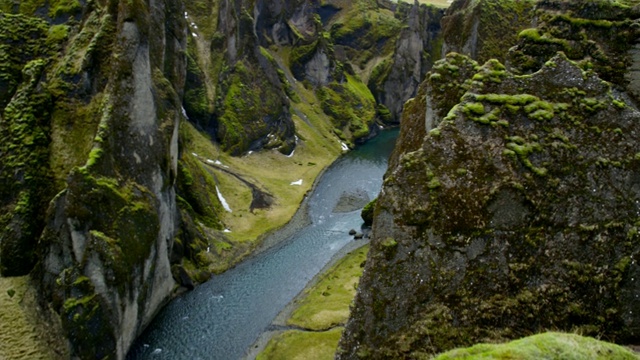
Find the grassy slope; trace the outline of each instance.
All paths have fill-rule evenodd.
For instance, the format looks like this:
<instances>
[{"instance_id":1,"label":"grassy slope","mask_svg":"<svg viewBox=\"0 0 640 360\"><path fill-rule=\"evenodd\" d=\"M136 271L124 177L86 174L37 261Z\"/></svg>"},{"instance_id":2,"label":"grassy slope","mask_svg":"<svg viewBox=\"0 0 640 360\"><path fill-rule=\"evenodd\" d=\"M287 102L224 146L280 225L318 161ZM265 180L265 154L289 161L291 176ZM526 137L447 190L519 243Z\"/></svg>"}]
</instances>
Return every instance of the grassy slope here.
<instances>
[{"instance_id":1,"label":"grassy slope","mask_svg":"<svg viewBox=\"0 0 640 360\"><path fill-rule=\"evenodd\" d=\"M348 254L333 266L310 288L305 291L305 295L286 323L315 331L290 330L272 338L263 352L256 358L262 360L273 359L333 359L343 327L337 325L344 325L349 315L349 307L355 295L355 289L362 272L361 264L365 260L369 249L368 244Z\"/></svg>"},{"instance_id":2,"label":"grassy slope","mask_svg":"<svg viewBox=\"0 0 640 360\"><path fill-rule=\"evenodd\" d=\"M550 332L531 336L503 344L479 344L469 348L452 350L438 356L433 360L444 360L465 359L469 360L480 359L507 359L530 360L538 359L559 360L571 360L596 359L603 360L608 359L625 360L640 359L640 356L621 346L596 340L592 338L571 334Z\"/></svg>"},{"instance_id":3,"label":"grassy slope","mask_svg":"<svg viewBox=\"0 0 640 360\"><path fill-rule=\"evenodd\" d=\"M291 84L301 101L297 103L291 102L293 118L299 140L292 157L288 157L276 151L263 151L239 157L234 157L222 152L218 146L188 123L183 124L188 140L184 144L182 156L191 156L195 153L202 163L221 162L227 171L231 171L273 196L275 203L268 209L250 209L252 197L250 189L236 178L219 168L209 165L215 175L219 189L232 211L224 213L221 221L230 232L224 234L231 244L238 244L247 249L245 255L258 246L261 236L277 229L282 226L294 215L305 195L311 188L315 180L325 168L335 161L342 152L340 139L334 134L331 122L321 110L319 103L313 92L308 90L300 83ZM218 272L241 260L229 251L229 259L224 266L214 269ZM281 64L286 62L287 50L271 53ZM290 184L302 180L302 185ZM288 75L288 68L284 68Z\"/></svg>"},{"instance_id":4,"label":"grassy slope","mask_svg":"<svg viewBox=\"0 0 640 360\"><path fill-rule=\"evenodd\" d=\"M52 338L56 330L34 318L37 311L34 291L31 287L28 276L21 277L0 278L0 359L20 360L25 359L59 359L68 357L63 345L59 344L48 343L47 339ZM12 297L8 295L11 290L15 291Z\"/></svg>"}]
</instances>

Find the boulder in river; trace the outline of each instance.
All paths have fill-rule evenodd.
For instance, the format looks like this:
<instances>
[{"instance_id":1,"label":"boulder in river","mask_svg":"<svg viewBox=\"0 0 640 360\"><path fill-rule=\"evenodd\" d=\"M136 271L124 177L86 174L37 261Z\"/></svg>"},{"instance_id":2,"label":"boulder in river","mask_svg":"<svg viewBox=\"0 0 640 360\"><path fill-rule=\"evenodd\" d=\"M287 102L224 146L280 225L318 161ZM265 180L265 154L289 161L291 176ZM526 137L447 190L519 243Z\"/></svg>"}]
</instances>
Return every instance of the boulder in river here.
<instances>
[{"instance_id":1,"label":"boulder in river","mask_svg":"<svg viewBox=\"0 0 640 360\"><path fill-rule=\"evenodd\" d=\"M333 210L334 213L343 213L355 211L363 208L370 201L370 197L366 191L362 189L358 189L353 191L344 191L341 195L336 205Z\"/></svg>"}]
</instances>

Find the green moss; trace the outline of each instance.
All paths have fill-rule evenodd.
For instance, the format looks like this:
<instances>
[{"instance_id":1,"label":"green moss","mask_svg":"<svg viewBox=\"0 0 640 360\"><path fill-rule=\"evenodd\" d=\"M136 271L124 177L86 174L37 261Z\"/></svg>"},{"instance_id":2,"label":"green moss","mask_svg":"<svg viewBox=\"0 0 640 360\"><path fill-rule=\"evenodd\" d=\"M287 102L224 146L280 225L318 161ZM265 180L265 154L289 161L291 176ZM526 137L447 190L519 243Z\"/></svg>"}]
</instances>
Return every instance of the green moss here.
<instances>
[{"instance_id":1,"label":"green moss","mask_svg":"<svg viewBox=\"0 0 640 360\"><path fill-rule=\"evenodd\" d=\"M257 356L257 360L278 359L304 359L327 360L333 359L343 328L339 327L325 332L306 332L295 330L291 330L278 335L270 342L262 353Z\"/></svg>"},{"instance_id":2,"label":"green moss","mask_svg":"<svg viewBox=\"0 0 640 360\"><path fill-rule=\"evenodd\" d=\"M371 126L375 118L376 110L375 103L373 96L369 90L357 77L347 74L345 83L333 82L326 87L318 89L316 93L321 103L322 109L331 119L335 127L343 133L346 139L352 141L365 137L369 134Z\"/></svg>"},{"instance_id":3,"label":"green moss","mask_svg":"<svg viewBox=\"0 0 640 360\"><path fill-rule=\"evenodd\" d=\"M439 179L434 177L428 182L427 187L430 189L436 189L440 187L441 185L441 181L440 183Z\"/></svg>"},{"instance_id":4,"label":"green moss","mask_svg":"<svg viewBox=\"0 0 640 360\"><path fill-rule=\"evenodd\" d=\"M33 60L26 64L22 70L23 82L17 89L9 104L4 108L3 120L0 124L0 137L5 139L0 145L0 162L4 165L0 169L0 206L10 211L11 215L0 218L0 236L8 240L0 243L0 257L4 260L0 266L0 273L7 275L19 275L29 273L33 264L34 243L43 226L43 217L49 200L53 193L51 177L47 167L49 153L48 118L51 99L49 94L40 90L39 81L46 63L42 60ZM9 221L13 222L13 226L7 226Z\"/></svg>"},{"instance_id":5,"label":"green moss","mask_svg":"<svg viewBox=\"0 0 640 360\"><path fill-rule=\"evenodd\" d=\"M367 203L369 204L365 205L361 213L361 217L364 221L364 225L369 226L371 226L373 221L375 206L376 206L377 198Z\"/></svg>"},{"instance_id":6,"label":"green moss","mask_svg":"<svg viewBox=\"0 0 640 360\"><path fill-rule=\"evenodd\" d=\"M49 16L52 18L56 18L60 16L67 15L72 15L80 12L82 8L81 3L77 0L49 0Z\"/></svg>"},{"instance_id":7,"label":"green moss","mask_svg":"<svg viewBox=\"0 0 640 360\"><path fill-rule=\"evenodd\" d=\"M396 240L392 238L388 237L380 243L382 247L387 248L393 248L397 247L398 244Z\"/></svg>"},{"instance_id":8,"label":"green moss","mask_svg":"<svg viewBox=\"0 0 640 360\"><path fill-rule=\"evenodd\" d=\"M275 136L264 146L270 148L277 148L283 141L282 134L274 133L268 125L278 119L285 122L287 117L284 96L279 88L270 83L266 76L259 67L246 61L238 61L232 71L228 74L221 87L218 99L218 139L224 150L234 155L238 155L248 150L251 142L271 135Z\"/></svg>"},{"instance_id":9,"label":"green moss","mask_svg":"<svg viewBox=\"0 0 640 360\"><path fill-rule=\"evenodd\" d=\"M290 53L289 61L293 75L299 80L304 80L304 74L303 72L304 66L315 54L317 50L319 44L318 40L306 45L297 46L292 49Z\"/></svg>"},{"instance_id":10,"label":"green moss","mask_svg":"<svg viewBox=\"0 0 640 360\"><path fill-rule=\"evenodd\" d=\"M485 114L485 109L483 104L478 102L474 102L472 103L468 103L464 104L462 111L468 116L481 115Z\"/></svg>"},{"instance_id":11,"label":"green moss","mask_svg":"<svg viewBox=\"0 0 640 360\"><path fill-rule=\"evenodd\" d=\"M343 16L337 21L332 24L330 31L331 36L337 45L345 45L351 48L360 51L353 51L353 64L364 64L373 57L373 53L365 50L371 49L374 53L385 54L390 53L393 49L393 41L388 41L396 38L402 26L401 21L394 17L393 13L372 6L363 2L359 2L354 5L350 11Z\"/></svg>"},{"instance_id":12,"label":"green moss","mask_svg":"<svg viewBox=\"0 0 640 360\"><path fill-rule=\"evenodd\" d=\"M506 104L516 106L523 106L540 100L539 98L533 95L527 94L517 94L513 95L507 94L490 94L478 95L475 97L477 101L485 101L496 104Z\"/></svg>"},{"instance_id":13,"label":"green moss","mask_svg":"<svg viewBox=\"0 0 640 360\"><path fill-rule=\"evenodd\" d=\"M453 350L437 356L433 360L442 360L465 359L469 360L482 359L517 359L524 360L543 359L558 360L573 359L577 360L584 359L624 359L635 360L639 357L628 349L621 346L574 334L550 332L528 337L503 344L479 344L469 348Z\"/></svg>"}]
</instances>

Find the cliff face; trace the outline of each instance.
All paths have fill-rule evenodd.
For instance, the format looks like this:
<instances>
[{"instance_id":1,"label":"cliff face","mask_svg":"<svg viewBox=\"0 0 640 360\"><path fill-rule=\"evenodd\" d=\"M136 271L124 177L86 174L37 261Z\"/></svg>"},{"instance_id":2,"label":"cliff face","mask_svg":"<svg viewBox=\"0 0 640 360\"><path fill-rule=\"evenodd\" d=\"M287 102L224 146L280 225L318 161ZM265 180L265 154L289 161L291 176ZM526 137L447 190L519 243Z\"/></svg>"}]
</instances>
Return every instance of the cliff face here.
<instances>
[{"instance_id":1,"label":"cliff face","mask_svg":"<svg viewBox=\"0 0 640 360\"><path fill-rule=\"evenodd\" d=\"M412 5L405 3L400 3L396 15L405 25L398 35L393 55L388 57L375 67L369 81L369 85L377 101L388 109L392 120L399 121L405 101L415 96L419 85L422 81L426 73L441 56L442 40L440 25L445 10L421 5L416 2Z\"/></svg>"},{"instance_id":2,"label":"cliff face","mask_svg":"<svg viewBox=\"0 0 640 360\"><path fill-rule=\"evenodd\" d=\"M561 1L545 1L537 4L537 27L519 32L516 45L506 56L510 69L493 59L480 66L468 57L454 53L435 65L415 99L406 105L403 117L427 137L412 136L416 130L404 127L374 212L372 245L351 317L340 344L338 358L417 358L477 342L513 339L550 328L599 336L622 343L637 341L640 333L637 303L631 300L640 292L637 283L638 234L640 203L640 158L637 152L639 115L633 90L633 47L640 35L635 28L637 9L622 3L599 2L584 4ZM615 28L615 37L603 40Z\"/></svg>"},{"instance_id":3,"label":"cliff face","mask_svg":"<svg viewBox=\"0 0 640 360\"><path fill-rule=\"evenodd\" d=\"M377 125L391 119L388 111L377 103L367 84L375 64L401 50L408 59L419 59L427 45L396 45L405 36L420 37L430 10L415 5L410 12L368 0L349 2L206 0L185 2L176 0L136 1L0 2L0 205L0 273L4 276L31 274L39 287L43 303L59 314L74 355L83 358L123 358L132 342L179 285L191 287L237 262L260 244L259 235L285 223L319 172L345 149L375 133ZM391 76L398 83L415 83L424 70L424 58L412 70ZM282 173L305 177L305 187L283 186ZM414 19L398 39L397 34L408 18ZM407 92L393 97L396 104L411 95Z\"/></svg>"},{"instance_id":4,"label":"cliff face","mask_svg":"<svg viewBox=\"0 0 640 360\"><path fill-rule=\"evenodd\" d=\"M180 95L185 81L186 59L180 55L187 48L182 3L168 1L158 3L119 3L95 4L84 8L79 31L71 36L67 45L72 50L55 64L39 84L41 91L50 93L54 99L49 121L52 128L50 149L63 148L71 138L79 142L86 150L70 149L66 152L50 151L50 161L68 173L64 189L52 200L46 215L46 224L39 243L39 264L33 275L40 282L44 298L50 300L55 310L59 312L75 353L82 358L103 357L123 358L132 342L172 292L175 285L171 272L168 256L179 226L175 192L178 154L178 126L181 115ZM78 131L84 131L90 138L81 138Z\"/></svg>"}]
</instances>

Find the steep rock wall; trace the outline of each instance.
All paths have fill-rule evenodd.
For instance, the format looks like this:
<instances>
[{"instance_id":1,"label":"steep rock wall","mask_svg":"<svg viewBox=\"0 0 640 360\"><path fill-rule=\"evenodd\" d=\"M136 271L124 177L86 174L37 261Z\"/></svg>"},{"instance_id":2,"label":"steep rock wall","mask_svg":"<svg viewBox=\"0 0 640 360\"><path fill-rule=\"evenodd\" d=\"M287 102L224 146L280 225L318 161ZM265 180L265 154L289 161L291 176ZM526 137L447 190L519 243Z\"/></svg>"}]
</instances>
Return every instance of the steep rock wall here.
<instances>
[{"instance_id":1,"label":"steep rock wall","mask_svg":"<svg viewBox=\"0 0 640 360\"><path fill-rule=\"evenodd\" d=\"M64 190L53 200L47 214L47 224L39 246L41 261L34 275L41 284L45 296L59 313L75 354L82 358L124 358L130 345L173 291L175 286L170 267L169 256L179 223L174 186L177 174L178 142L178 124L181 116L180 100L186 69L186 59L178 54L185 52L186 36L182 3L176 1L113 3L88 9L85 26L100 18L104 29L112 31L105 42L96 45L109 47L113 52L107 60L99 60L109 71L103 83L88 91L101 100L93 114L98 125L85 165L72 167ZM87 78L87 69L74 69L72 63L65 63L69 70ZM80 45L82 29L71 45ZM69 82L70 87L79 85Z\"/></svg>"},{"instance_id":2,"label":"steep rock wall","mask_svg":"<svg viewBox=\"0 0 640 360\"><path fill-rule=\"evenodd\" d=\"M560 56L531 77L512 77L497 63L487 63L480 73L503 71L500 84L480 83L472 87L437 128L432 129L420 149L401 155L398 166L390 169L376 206L371 253L342 346L344 352L339 358L376 357L411 358L481 341L518 337L549 328L580 331L622 342L637 340L639 319L633 298L640 290L634 278L639 270L634 259L638 256L637 229L640 198L636 130L640 113L611 91L611 86Z\"/></svg>"},{"instance_id":3,"label":"steep rock wall","mask_svg":"<svg viewBox=\"0 0 640 360\"><path fill-rule=\"evenodd\" d=\"M349 323L341 341L337 358L421 358L452 348L479 342L510 339L551 328L596 335L622 343L636 342L640 336L634 298L640 291L637 284L639 178L638 169L638 113L631 87L619 78L634 82L631 57L638 35L633 29L635 9L622 3L594 2L587 8L575 2L540 2L537 14L538 28L516 33L517 44L507 56L511 71L494 59L480 67L471 59L454 53L434 66L415 99L406 105L404 115L414 128L403 128L374 211L372 246ZM618 29L621 40L599 40L609 25ZM539 48L528 53L529 59L521 54L534 42ZM559 21L574 27L549 27ZM584 51L583 43L590 42L592 50ZM539 65L526 69L532 58ZM422 142L415 133L427 135ZM598 50L599 58L589 55Z\"/></svg>"},{"instance_id":4,"label":"steep rock wall","mask_svg":"<svg viewBox=\"0 0 640 360\"><path fill-rule=\"evenodd\" d=\"M442 43L440 23L444 14L444 10L415 2L412 6L401 2L396 16L405 24L396 40L394 54L382 62L374 69L368 84L378 103L384 105L388 110L392 121L398 122L405 102L416 95L417 90L425 75L431 68L434 62L440 59Z\"/></svg>"}]
</instances>

